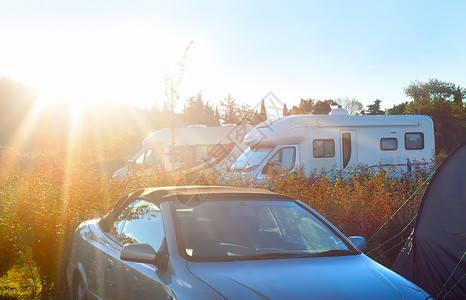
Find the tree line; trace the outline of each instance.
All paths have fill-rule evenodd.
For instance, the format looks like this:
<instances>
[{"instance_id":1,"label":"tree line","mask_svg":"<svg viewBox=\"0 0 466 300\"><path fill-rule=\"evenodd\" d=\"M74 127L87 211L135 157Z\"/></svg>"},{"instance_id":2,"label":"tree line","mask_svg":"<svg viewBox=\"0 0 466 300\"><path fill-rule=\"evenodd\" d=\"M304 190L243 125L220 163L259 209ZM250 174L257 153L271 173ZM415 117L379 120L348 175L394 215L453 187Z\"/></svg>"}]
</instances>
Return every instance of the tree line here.
<instances>
[{"instance_id":1,"label":"tree line","mask_svg":"<svg viewBox=\"0 0 466 300\"><path fill-rule=\"evenodd\" d=\"M63 102L49 103L38 113L33 110L37 103L37 93L25 85L6 78L0 78L0 146L8 146L19 140L23 142L22 147L27 150L65 149L65 143L69 143L69 136L72 128L75 147L88 150L100 147L100 151L104 151L107 158L113 159L134 151L138 148L142 139L151 132L168 127L173 123L178 127L200 124L210 126L216 126L224 124L259 124L267 119L267 112L263 99L259 108L255 112L249 104L239 104L233 96L229 94L216 105L212 104L200 93L185 100L182 111L172 114L170 108L165 105L161 108L141 109L126 103L95 103L90 107L85 107L81 113L78 131L70 122L75 108L69 103ZM303 97L298 104L288 109L285 104L283 108L283 115L310 114L328 114L334 105L345 108L352 114L382 115L421 114L430 116L434 121L437 152L447 153L466 138L466 108L464 104L466 89L453 83L432 79L426 82L412 81L404 90L405 95L412 99L384 110L381 109L381 100L377 99L365 107L357 98L342 98L321 100ZM32 128L25 128L32 116L34 117ZM20 135L28 134L27 138Z\"/></svg>"}]
</instances>

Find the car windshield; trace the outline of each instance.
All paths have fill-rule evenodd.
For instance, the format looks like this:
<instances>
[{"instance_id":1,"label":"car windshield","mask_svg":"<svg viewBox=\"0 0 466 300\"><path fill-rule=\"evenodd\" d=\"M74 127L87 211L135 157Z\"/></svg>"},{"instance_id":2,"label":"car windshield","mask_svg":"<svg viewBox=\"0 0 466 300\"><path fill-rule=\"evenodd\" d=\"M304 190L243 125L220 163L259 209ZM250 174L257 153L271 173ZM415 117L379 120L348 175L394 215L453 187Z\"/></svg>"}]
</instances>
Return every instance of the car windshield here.
<instances>
[{"instance_id":1,"label":"car windshield","mask_svg":"<svg viewBox=\"0 0 466 300\"><path fill-rule=\"evenodd\" d=\"M240 156L231 167L229 171L248 171L253 169L257 167L271 151L274 148L270 147L260 147L254 148L248 147Z\"/></svg>"},{"instance_id":2,"label":"car windshield","mask_svg":"<svg viewBox=\"0 0 466 300\"><path fill-rule=\"evenodd\" d=\"M351 255L360 253L350 248L341 238L311 213L293 201L285 201L277 200L271 201L254 200L250 201L209 201L189 208L180 203L174 205L179 223L182 248L189 260L208 261L250 260L261 259Z\"/></svg>"}]
</instances>

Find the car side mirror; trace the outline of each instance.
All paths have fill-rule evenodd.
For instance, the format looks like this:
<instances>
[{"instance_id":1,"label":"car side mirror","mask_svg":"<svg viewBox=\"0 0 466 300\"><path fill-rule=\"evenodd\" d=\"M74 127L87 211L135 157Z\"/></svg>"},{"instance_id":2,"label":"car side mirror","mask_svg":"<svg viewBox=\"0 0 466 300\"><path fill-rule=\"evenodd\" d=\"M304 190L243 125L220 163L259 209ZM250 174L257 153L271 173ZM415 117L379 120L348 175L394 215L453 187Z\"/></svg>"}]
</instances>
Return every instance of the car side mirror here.
<instances>
[{"instance_id":1,"label":"car side mirror","mask_svg":"<svg viewBox=\"0 0 466 300\"><path fill-rule=\"evenodd\" d=\"M367 246L365 238L361 236L350 236L349 239L358 250L363 251L367 248Z\"/></svg>"},{"instance_id":2,"label":"car side mirror","mask_svg":"<svg viewBox=\"0 0 466 300\"><path fill-rule=\"evenodd\" d=\"M145 263L149 263L153 264L155 261L157 253L152 247L151 245L147 244L128 244L123 247L120 255L120 259L122 260L136 262Z\"/></svg>"}]
</instances>

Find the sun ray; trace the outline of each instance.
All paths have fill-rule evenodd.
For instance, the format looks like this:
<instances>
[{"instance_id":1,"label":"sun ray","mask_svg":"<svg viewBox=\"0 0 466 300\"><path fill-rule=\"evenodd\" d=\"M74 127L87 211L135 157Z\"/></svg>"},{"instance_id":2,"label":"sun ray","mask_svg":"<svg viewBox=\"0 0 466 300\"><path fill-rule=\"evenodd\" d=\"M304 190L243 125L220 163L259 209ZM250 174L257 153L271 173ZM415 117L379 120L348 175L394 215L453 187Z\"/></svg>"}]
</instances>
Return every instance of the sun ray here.
<instances>
[{"instance_id":1,"label":"sun ray","mask_svg":"<svg viewBox=\"0 0 466 300\"><path fill-rule=\"evenodd\" d=\"M34 137L36 126L41 117L44 110L44 106L37 103L29 110L28 114L24 117L23 121L18 129L13 133L11 138L7 146L8 151L4 155L2 164L3 164L2 168L8 173L10 169L14 167L15 164L19 158L20 153L23 153L34 140Z\"/></svg>"}]
</instances>

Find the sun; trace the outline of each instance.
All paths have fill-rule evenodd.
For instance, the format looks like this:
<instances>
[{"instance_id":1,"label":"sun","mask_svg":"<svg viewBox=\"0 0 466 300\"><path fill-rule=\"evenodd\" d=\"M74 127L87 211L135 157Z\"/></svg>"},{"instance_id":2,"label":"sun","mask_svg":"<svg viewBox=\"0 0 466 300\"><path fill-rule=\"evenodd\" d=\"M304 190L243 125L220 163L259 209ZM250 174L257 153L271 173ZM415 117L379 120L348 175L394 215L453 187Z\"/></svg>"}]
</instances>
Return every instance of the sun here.
<instances>
[{"instance_id":1,"label":"sun","mask_svg":"<svg viewBox=\"0 0 466 300\"><path fill-rule=\"evenodd\" d=\"M201 40L192 42L189 37L173 38L172 34L157 30L144 30L130 31L124 30L117 34L108 36L103 32L82 32L78 31L66 36L53 32L41 37L41 42L36 45L34 58L16 67L16 78L32 87L37 93L39 106L45 106L56 103L66 103L79 107L80 105L91 106L98 103L115 102L127 103L145 109L151 109L156 105L160 107L165 99L166 83L164 77L173 77L175 84L180 80L179 94L181 99L178 104L182 110L184 100L202 91L209 92L206 87L213 74L211 46ZM181 61L186 65L182 71L179 65Z\"/></svg>"}]
</instances>

